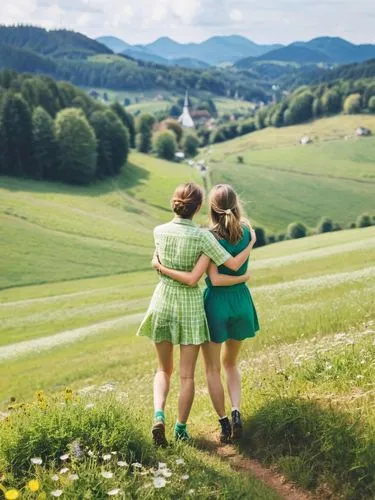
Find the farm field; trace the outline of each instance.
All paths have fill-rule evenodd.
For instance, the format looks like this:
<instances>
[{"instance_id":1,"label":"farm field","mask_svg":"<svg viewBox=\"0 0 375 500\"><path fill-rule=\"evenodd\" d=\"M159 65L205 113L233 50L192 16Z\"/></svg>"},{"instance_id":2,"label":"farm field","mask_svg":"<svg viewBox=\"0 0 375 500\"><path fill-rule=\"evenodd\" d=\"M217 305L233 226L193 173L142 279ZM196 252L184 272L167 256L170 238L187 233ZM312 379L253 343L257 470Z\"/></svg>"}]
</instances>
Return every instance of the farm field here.
<instances>
[{"instance_id":1,"label":"farm field","mask_svg":"<svg viewBox=\"0 0 375 500\"><path fill-rule=\"evenodd\" d=\"M330 216L344 227L356 219L361 212L374 212L375 174L375 139L371 137L360 139L354 138L353 134L358 123L363 123L370 128L375 129L375 117L361 115L361 117L345 116L323 119L306 125L276 129L266 129L213 147L210 156L203 152L203 157L209 159L212 183L226 182L234 185L241 194L250 217L259 225L273 232L285 231L288 224L294 221L300 221L313 228L322 216ZM305 146L296 145L300 138L307 134L316 139L313 144ZM243 164L238 164L237 156L243 156ZM345 140L350 133L352 137Z\"/></svg>"},{"instance_id":2,"label":"farm field","mask_svg":"<svg viewBox=\"0 0 375 500\"><path fill-rule=\"evenodd\" d=\"M323 474L313 456L317 442L308 445L304 452L296 448L294 457L290 457L281 446L274 453L279 434L266 432L265 425L278 417L281 430L292 412L297 423L302 417L312 433L319 432L313 426L317 415L327 443L333 440L332 432L344 433L343 426L354 419L357 423L347 444L343 444L342 453L356 452L344 446L357 447L359 440L370 450L371 437L374 427L374 372L371 368L375 355L371 346L374 338L375 246L375 227L316 236L298 241L283 242L256 250L253 257L253 295L261 319L262 331L253 341L247 342L241 356L241 368L245 375L244 412L248 436L242 444L242 453L274 464L284 474L306 488L315 488L322 480ZM153 272L145 272L6 289L0 292L1 333L0 360L0 401L4 411L11 396L18 401L30 400L38 389L50 394L58 393L69 387L86 401L101 401L99 394L109 391L137 412L138 430L146 441L151 412L151 387L155 362L152 345L145 339L135 337L135 333L157 278ZM215 473L228 474L228 469L209 452L216 426L200 365L198 370L197 395L191 419L191 431L198 440L192 451L171 448L162 459L169 462L177 456L206 462ZM342 470L332 469L330 452L325 451L324 460L330 463L327 489L357 488L358 498L367 498L363 492L370 487L368 477L355 486ZM250 485L237 473L231 473L239 491L262 491L255 498L275 498L253 479ZM178 383L174 377L167 419L172 425L174 418ZM328 410L325 403L333 392L335 396L334 409ZM346 483L339 485L339 473L344 474ZM191 465L191 483L198 474ZM214 488L209 473L206 488Z\"/></svg>"}]
</instances>

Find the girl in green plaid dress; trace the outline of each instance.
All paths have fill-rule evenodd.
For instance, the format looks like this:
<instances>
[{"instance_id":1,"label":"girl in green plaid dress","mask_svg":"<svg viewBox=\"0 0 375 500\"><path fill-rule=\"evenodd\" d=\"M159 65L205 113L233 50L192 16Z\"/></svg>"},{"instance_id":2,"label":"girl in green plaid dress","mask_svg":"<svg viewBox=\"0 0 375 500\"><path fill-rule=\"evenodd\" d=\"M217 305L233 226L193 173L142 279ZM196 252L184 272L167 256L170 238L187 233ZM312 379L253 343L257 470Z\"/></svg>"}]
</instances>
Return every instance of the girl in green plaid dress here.
<instances>
[{"instance_id":1,"label":"girl in green plaid dress","mask_svg":"<svg viewBox=\"0 0 375 500\"><path fill-rule=\"evenodd\" d=\"M138 331L138 335L148 337L154 342L158 359L158 368L154 381L154 399L155 419L152 431L154 442L159 445L166 445L164 408L169 390L170 378L173 368L173 345L180 345L180 392L178 408L178 419L175 429L175 439L188 439L186 424L194 398L194 373L200 346L210 339L204 307L203 296L198 284L198 279L194 284L191 280L188 285L180 283L162 274L145 317ZM224 265L235 271L241 267L249 256L251 244L234 258L223 248L212 233L195 225L192 219L201 207L203 199L203 190L193 182L177 187L172 200L172 207L176 217L171 222L155 228L154 235L157 256L162 264L170 268L187 272L191 272L201 256L205 255L209 261L213 261L217 266ZM203 275L207 265L203 261L198 267Z\"/></svg>"},{"instance_id":2,"label":"girl in green plaid dress","mask_svg":"<svg viewBox=\"0 0 375 500\"><path fill-rule=\"evenodd\" d=\"M217 266L215 262L209 263L207 256L202 256L194 270L190 273L183 273L179 271L167 269L159 263L154 262L154 266L162 273L182 283L187 284L192 280L200 279L205 263L209 266L206 281L207 287L204 294L205 308L211 336L211 342L205 344L202 349L205 361L208 386L211 398L218 415L221 426L221 440L226 443L231 437L238 438L242 435L242 426L240 412L241 381L237 363L237 359L243 340L254 336L259 327L257 315L249 289L246 287L248 263L247 261L236 273L222 266ZM251 242L256 243L255 234L248 222L241 219L241 209L238 198L234 190L228 185L218 185L210 192L210 213L212 230L220 242L221 246L233 255L236 255ZM225 413L224 392L220 377L221 361L221 350L223 364L227 381L228 391L232 404L232 424Z\"/></svg>"}]
</instances>

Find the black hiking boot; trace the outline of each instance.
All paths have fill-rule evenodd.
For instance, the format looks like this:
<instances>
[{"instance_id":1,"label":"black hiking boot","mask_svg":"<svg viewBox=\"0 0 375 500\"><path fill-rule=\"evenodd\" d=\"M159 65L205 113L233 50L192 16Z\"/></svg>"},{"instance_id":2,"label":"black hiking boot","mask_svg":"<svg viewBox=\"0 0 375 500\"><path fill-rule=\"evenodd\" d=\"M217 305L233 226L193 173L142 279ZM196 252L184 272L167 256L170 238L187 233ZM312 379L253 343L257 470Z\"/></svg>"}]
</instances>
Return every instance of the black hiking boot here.
<instances>
[{"instance_id":1,"label":"black hiking boot","mask_svg":"<svg viewBox=\"0 0 375 500\"><path fill-rule=\"evenodd\" d=\"M242 436L242 430L243 430L240 413L238 410L234 410L233 412L232 410L232 419L233 439L240 439Z\"/></svg>"},{"instance_id":2,"label":"black hiking boot","mask_svg":"<svg viewBox=\"0 0 375 500\"><path fill-rule=\"evenodd\" d=\"M153 425L152 430L152 434L153 440L155 445L161 447L166 447L168 444L165 434L165 425L163 421L161 420L156 420Z\"/></svg>"},{"instance_id":3,"label":"black hiking boot","mask_svg":"<svg viewBox=\"0 0 375 500\"><path fill-rule=\"evenodd\" d=\"M232 428L228 417L224 417L226 418L220 419L219 420L220 426L221 424L220 441L222 443L230 443L232 438Z\"/></svg>"}]
</instances>

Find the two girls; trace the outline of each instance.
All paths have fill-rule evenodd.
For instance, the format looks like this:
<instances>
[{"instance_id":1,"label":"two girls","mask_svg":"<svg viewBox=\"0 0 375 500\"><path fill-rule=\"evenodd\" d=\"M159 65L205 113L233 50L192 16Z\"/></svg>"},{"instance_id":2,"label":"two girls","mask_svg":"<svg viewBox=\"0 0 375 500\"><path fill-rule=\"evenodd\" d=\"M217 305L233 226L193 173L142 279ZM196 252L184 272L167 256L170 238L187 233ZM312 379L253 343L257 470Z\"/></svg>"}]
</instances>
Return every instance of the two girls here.
<instances>
[{"instance_id":1,"label":"two girls","mask_svg":"<svg viewBox=\"0 0 375 500\"><path fill-rule=\"evenodd\" d=\"M178 420L175 426L175 438L184 440L189 438L186 425L194 397L194 373L200 346L203 348L209 391L214 406L219 416L221 427L221 441L227 441L232 437L240 437L242 427L239 410L240 404L240 378L236 363L241 341L245 338L253 336L258 329L256 312L248 289L245 284L249 277L247 270L249 254L255 242L255 233L247 223L241 219L241 210L236 195L230 186L221 185L214 188L210 200L212 231L201 229L191 221L201 207L203 196L201 188L191 182L177 188L172 200L172 207L176 216L170 223L157 227L154 232L156 248L154 262L160 273L161 279L155 291L147 313L138 333L154 340L159 365L154 382L154 423L152 432L155 444L166 445L164 409L169 389L169 383L173 368L173 345L180 344L180 388ZM220 376L220 355L223 342L223 364L226 374L228 388L232 403L232 425L225 413L224 393ZM207 270L208 276L204 300L198 285L200 278Z\"/></svg>"}]
</instances>

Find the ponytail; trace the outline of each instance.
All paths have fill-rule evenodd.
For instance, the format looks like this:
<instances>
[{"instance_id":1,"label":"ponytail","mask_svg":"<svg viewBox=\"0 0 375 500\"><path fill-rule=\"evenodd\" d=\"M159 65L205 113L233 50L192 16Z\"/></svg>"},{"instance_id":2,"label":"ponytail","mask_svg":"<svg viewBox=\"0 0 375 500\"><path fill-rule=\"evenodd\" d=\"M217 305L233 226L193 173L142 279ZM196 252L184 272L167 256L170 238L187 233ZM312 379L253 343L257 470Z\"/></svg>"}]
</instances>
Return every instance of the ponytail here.
<instances>
[{"instance_id":1,"label":"ponytail","mask_svg":"<svg viewBox=\"0 0 375 500\"><path fill-rule=\"evenodd\" d=\"M243 235L242 212L238 198L232 187L228 185L219 185L214 187L210 194L210 212L212 225L212 229L216 232L218 236L228 241L233 244L237 244L241 239Z\"/></svg>"}]
</instances>

